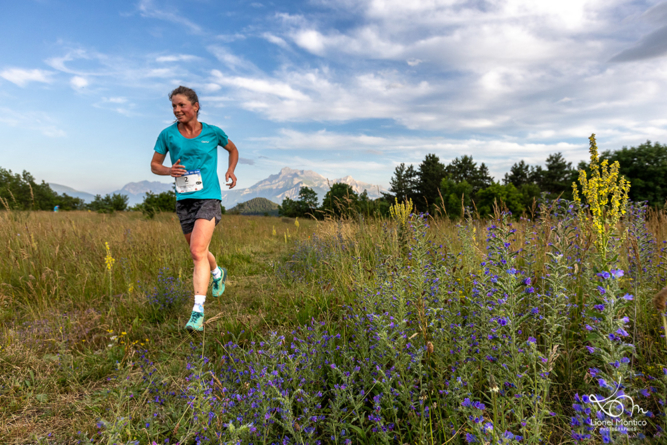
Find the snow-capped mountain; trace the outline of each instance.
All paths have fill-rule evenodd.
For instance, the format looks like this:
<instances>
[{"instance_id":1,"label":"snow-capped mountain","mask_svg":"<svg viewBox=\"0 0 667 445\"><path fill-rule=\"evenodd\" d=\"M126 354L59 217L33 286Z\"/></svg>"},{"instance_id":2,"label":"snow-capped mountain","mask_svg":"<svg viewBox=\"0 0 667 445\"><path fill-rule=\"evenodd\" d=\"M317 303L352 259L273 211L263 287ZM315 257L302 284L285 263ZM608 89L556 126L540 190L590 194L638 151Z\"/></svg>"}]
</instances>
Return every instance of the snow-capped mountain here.
<instances>
[{"instance_id":1,"label":"snow-capped mountain","mask_svg":"<svg viewBox=\"0 0 667 445\"><path fill-rule=\"evenodd\" d=\"M229 209L240 203L259 197L268 199L280 205L285 198L297 199L301 187L306 186L312 189L316 192L321 203L326 193L332 185L339 182L348 184L359 194L366 190L371 199L380 197L384 188L372 184L359 181L349 176L338 179L329 180L323 176L311 170L296 170L285 167L277 174L273 175L247 188L226 191L222 181L222 205ZM173 190L173 183L167 183L147 180L138 182L130 182L120 189L112 192L128 196L129 206L133 206L142 203L146 192L158 193ZM51 184L55 191L81 197L88 202L92 201L94 195L76 191L68 187L56 184Z\"/></svg>"},{"instance_id":2,"label":"snow-capped mountain","mask_svg":"<svg viewBox=\"0 0 667 445\"><path fill-rule=\"evenodd\" d=\"M263 197L281 205L284 198L297 199L301 187L306 186L314 190L321 202L332 184L337 183L345 183L349 185L359 194L366 190L371 199L380 197L384 189L379 186L359 181L349 176L338 179L329 180L323 176L311 170L297 170L284 167L278 174L272 175L248 188L228 191L222 190L222 205L229 208L240 202L244 202L257 197Z\"/></svg>"}]
</instances>

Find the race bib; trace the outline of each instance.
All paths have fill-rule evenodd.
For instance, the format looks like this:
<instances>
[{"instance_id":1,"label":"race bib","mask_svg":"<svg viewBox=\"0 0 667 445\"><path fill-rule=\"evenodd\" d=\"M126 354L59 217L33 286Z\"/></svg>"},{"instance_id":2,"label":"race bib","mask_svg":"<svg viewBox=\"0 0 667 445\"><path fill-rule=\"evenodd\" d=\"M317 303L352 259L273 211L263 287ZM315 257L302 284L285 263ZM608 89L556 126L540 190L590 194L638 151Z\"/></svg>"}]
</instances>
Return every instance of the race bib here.
<instances>
[{"instance_id":1,"label":"race bib","mask_svg":"<svg viewBox=\"0 0 667 445\"><path fill-rule=\"evenodd\" d=\"M198 168L197 170L187 171L182 177L177 177L175 181L176 189L177 193L186 193L195 192L203 189L203 183L200 171Z\"/></svg>"}]
</instances>

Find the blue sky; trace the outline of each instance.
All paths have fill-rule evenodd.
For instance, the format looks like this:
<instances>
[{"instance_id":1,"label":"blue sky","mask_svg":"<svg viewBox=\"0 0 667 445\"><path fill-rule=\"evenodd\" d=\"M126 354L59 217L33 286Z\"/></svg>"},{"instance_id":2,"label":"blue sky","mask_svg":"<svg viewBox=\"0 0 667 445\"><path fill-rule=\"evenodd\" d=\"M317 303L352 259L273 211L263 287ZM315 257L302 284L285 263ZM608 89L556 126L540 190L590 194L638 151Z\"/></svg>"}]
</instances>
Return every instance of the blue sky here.
<instances>
[{"instance_id":1,"label":"blue sky","mask_svg":"<svg viewBox=\"0 0 667 445\"><path fill-rule=\"evenodd\" d=\"M240 148L239 187L247 187L285 167L314 170L331 179L351 175L358 180L386 186L397 163L419 163L427 153L436 153L445 163L466 153L487 164L498 181L514 162L543 163L548 154L559 151L575 163L587 157L587 137L595 131L604 150L636 145L648 139L667 143L667 2L603 0L582 1L488 0L316 0L303 2L142 0L137 2L90 0L83 1L27 0L3 4L2 48L0 52L0 130L4 140L0 153L0 166L15 171L29 170L37 178L94 193L107 193L132 181L169 179L151 175L149 163L157 134L174 120L166 94L181 83L196 89L202 105L201 121L220 126ZM224 157L219 172L227 170Z\"/></svg>"}]
</instances>

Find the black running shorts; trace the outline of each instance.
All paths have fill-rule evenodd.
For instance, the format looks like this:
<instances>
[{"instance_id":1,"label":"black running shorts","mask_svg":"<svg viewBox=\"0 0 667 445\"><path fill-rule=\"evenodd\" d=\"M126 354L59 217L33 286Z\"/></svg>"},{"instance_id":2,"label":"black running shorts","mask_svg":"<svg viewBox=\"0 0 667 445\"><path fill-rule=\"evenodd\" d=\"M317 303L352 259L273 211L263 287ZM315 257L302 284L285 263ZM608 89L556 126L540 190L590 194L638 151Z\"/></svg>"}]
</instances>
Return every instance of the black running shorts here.
<instances>
[{"instance_id":1,"label":"black running shorts","mask_svg":"<svg viewBox=\"0 0 667 445\"><path fill-rule=\"evenodd\" d=\"M214 217L216 226L221 221L221 201L213 199L186 199L182 200L178 200L176 204L176 212L179 218L183 233L188 234L192 232L197 219L201 219L210 220Z\"/></svg>"}]
</instances>

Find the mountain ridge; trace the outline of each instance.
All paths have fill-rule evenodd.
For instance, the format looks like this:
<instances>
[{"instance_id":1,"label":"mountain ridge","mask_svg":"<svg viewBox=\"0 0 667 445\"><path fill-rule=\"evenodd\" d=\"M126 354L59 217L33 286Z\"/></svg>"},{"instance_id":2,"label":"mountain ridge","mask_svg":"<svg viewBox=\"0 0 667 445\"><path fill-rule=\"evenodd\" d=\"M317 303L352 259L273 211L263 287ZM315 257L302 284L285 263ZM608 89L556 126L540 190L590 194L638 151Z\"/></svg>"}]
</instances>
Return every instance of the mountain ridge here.
<instances>
[{"instance_id":1,"label":"mountain ridge","mask_svg":"<svg viewBox=\"0 0 667 445\"><path fill-rule=\"evenodd\" d=\"M278 174L274 174L248 188L223 192L222 197L222 205L229 206L258 197L263 197L280 205L286 196L291 199L298 199L299 191L304 185L316 191L320 203L332 184L342 182L351 186L355 192L362 193L366 189L371 199L379 198L384 189L376 185L356 180L349 175L342 178L331 180L311 170L299 170L283 167Z\"/></svg>"},{"instance_id":2,"label":"mountain ridge","mask_svg":"<svg viewBox=\"0 0 667 445\"><path fill-rule=\"evenodd\" d=\"M356 180L350 175L337 179L331 180L312 170L300 170L284 167L276 174L272 174L249 187L245 188L222 191L222 203L225 207L230 208L241 202L246 202L254 198L264 198L280 205L285 198L297 199L301 187L307 186L317 193L319 201L322 201L326 193L333 184L341 182L350 185L356 193L362 193L365 189L371 199L380 197L384 187ZM142 203L146 192L158 193L173 190L173 183L168 183L144 180L125 184L122 188L111 192L128 196L128 204L131 206ZM87 202L94 200L94 195L89 193L75 190L69 187L58 184L50 184L53 190L59 193L66 193L71 196L81 197Z\"/></svg>"},{"instance_id":3,"label":"mountain ridge","mask_svg":"<svg viewBox=\"0 0 667 445\"><path fill-rule=\"evenodd\" d=\"M76 190L70 187L59 184L53 183L48 183L49 187L54 191L59 194L66 194L72 197L83 199L86 202L90 202L94 199L94 195L89 193Z\"/></svg>"}]
</instances>

